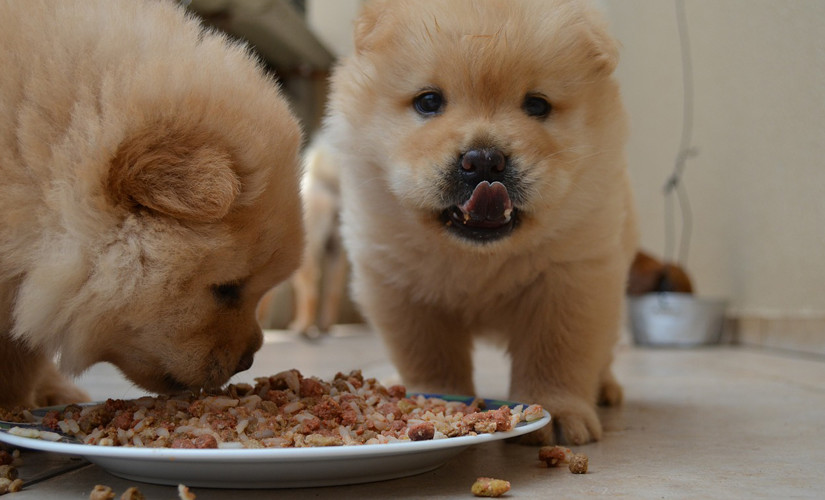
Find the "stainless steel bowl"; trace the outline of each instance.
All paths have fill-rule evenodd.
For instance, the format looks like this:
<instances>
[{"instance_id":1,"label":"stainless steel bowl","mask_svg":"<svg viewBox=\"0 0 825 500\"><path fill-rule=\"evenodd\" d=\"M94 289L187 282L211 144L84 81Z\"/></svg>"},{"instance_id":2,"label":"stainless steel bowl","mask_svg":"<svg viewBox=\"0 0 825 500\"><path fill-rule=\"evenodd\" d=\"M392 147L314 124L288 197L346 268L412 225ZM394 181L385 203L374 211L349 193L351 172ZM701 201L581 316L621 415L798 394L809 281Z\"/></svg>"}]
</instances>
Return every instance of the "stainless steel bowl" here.
<instances>
[{"instance_id":1,"label":"stainless steel bowl","mask_svg":"<svg viewBox=\"0 0 825 500\"><path fill-rule=\"evenodd\" d=\"M685 293L662 292L643 295L628 298L628 313L631 331L636 344L646 346L675 346L684 347L714 344L718 344L721 339L727 305L726 301L701 298Z\"/></svg>"}]
</instances>

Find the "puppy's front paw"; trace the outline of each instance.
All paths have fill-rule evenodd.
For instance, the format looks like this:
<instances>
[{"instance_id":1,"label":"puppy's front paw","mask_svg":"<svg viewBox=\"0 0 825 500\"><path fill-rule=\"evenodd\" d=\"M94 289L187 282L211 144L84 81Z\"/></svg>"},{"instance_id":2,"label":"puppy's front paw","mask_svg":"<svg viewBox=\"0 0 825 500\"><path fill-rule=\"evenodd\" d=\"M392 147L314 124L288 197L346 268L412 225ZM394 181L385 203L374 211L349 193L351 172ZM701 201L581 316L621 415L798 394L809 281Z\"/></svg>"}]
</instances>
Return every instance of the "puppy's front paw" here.
<instances>
[{"instance_id":1,"label":"puppy's front paw","mask_svg":"<svg viewBox=\"0 0 825 500\"><path fill-rule=\"evenodd\" d=\"M582 399L567 397L565 398L550 398L543 406L551 415L551 424L537 431L522 437L519 443L533 445L550 445L557 444L580 445L599 440L602 434L602 427L594 407Z\"/></svg>"},{"instance_id":2,"label":"puppy's front paw","mask_svg":"<svg viewBox=\"0 0 825 500\"><path fill-rule=\"evenodd\" d=\"M599 405L613 407L621 405L623 398L623 390L621 385L610 375L602 380L599 392Z\"/></svg>"},{"instance_id":3,"label":"puppy's front paw","mask_svg":"<svg viewBox=\"0 0 825 500\"><path fill-rule=\"evenodd\" d=\"M46 370L50 376L42 377L35 391L35 405L39 407L52 406L86 402L91 400L89 394L80 388L55 369Z\"/></svg>"}]
</instances>

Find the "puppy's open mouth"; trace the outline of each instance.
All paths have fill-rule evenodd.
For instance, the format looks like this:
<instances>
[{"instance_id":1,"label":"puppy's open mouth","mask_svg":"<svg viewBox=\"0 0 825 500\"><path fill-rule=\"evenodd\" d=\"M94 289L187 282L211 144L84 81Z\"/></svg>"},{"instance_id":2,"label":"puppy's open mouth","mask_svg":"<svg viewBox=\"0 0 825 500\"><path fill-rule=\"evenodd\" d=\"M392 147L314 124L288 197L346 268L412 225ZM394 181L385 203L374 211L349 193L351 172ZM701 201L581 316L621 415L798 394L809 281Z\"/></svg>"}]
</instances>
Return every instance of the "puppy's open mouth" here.
<instances>
[{"instance_id":1,"label":"puppy's open mouth","mask_svg":"<svg viewBox=\"0 0 825 500\"><path fill-rule=\"evenodd\" d=\"M487 181L482 181L476 186L468 200L461 204L452 206L446 209L441 213L440 218L448 229L461 237L481 242L493 241L509 235L518 222L518 211L514 208L506 187L500 182L496 181L491 184Z\"/></svg>"}]
</instances>

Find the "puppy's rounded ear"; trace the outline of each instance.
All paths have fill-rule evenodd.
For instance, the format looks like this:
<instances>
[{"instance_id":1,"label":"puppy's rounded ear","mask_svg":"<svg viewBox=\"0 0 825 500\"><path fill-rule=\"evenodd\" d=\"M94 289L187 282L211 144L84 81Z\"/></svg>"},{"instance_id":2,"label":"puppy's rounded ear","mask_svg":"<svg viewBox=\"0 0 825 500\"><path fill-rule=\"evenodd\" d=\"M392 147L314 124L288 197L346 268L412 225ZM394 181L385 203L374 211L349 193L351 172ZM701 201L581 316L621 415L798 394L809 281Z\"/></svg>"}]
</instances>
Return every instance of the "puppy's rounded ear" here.
<instances>
[{"instance_id":1,"label":"puppy's rounded ear","mask_svg":"<svg viewBox=\"0 0 825 500\"><path fill-rule=\"evenodd\" d=\"M233 170L231 157L225 149L209 141L207 135L189 132L170 132L162 126L133 135L121 144L112 162L108 180L108 193L114 202L132 207L141 206L171 217L198 222L212 222L221 219L228 213L233 202L241 191L241 181Z\"/></svg>"},{"instance_id":2,"label":"puppy's rounded ear","mask_svg":"<svg viewBox=\"0 0 825 500\"><path fill-rule=\"evenodd\" d=\"M390 0L372 0L363 5L360 13L355 22L354 31L354 43L356 53L360 54L369 50L383 38L383 33L382 26L387 23L381 21L385 19L385 6Z\"/></svg>"},{"instance_id":3,"label":"puppy's rounded ear","mask_svg":"<svg viewBox=\"0 0 825 500\"><path fill-rule=\"evenodd\" d=\"M595 29L593 35L593 40L594 44L592 57L596 64L596 70L597 74L606 76L612 74L616 68L619 58L619 47L618 42L613 39L605 30Z\"/></svg>"},{"instance_id":4,"label":"puppy's rounded ear","mask_svg":"<svg viewBox=\"0 0 825 500\"><path fill-rule=\"evenodd\" d=\"M602 76L609 76L615 70L619 60L619 42L610 35L607 24L600 12L597 11L595 7L591 6L585 11L584 16L588 21L583 25L588 26L588 35L590 46L590 55L591 59L595 64L595 73Z\"/></svg>"}]
</instances>

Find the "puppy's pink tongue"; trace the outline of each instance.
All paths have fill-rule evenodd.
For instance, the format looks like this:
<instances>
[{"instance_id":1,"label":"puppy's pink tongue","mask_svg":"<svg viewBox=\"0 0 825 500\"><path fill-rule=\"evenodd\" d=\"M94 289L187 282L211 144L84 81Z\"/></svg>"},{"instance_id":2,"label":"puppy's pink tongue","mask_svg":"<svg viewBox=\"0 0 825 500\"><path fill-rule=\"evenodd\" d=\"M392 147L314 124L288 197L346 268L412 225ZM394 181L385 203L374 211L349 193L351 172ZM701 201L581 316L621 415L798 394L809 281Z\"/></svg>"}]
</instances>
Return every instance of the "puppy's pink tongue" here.
<instances>
[{"instance_id":1,"label":"puppy's pink tongue","mask_svg":"<svg viewBox=\"0 0 825 500\"><path fill-rule=\"evenodd\" d=\"M502 183L496 181L491 184L487 181L482 181L475 188L469 199L459 207L462 213L465 225L479 227L498 227L509 223L513 207L506 188Z\"/></svg>"}]
</instances>

